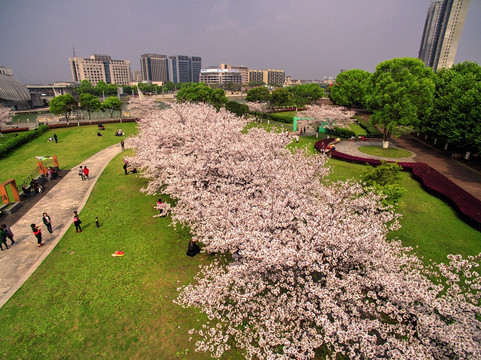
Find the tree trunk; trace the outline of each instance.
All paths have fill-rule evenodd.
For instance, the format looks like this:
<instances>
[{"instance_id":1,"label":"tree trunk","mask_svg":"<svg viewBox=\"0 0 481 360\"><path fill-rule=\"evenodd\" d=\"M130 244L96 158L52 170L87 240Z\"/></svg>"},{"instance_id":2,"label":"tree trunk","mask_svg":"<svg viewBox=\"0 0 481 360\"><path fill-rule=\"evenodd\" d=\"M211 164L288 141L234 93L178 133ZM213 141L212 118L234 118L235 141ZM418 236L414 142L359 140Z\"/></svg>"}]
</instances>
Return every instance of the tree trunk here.
<instances>
[{"instance_id":1,"label":"tree trunk","mask_svg":"<svg viewBox=\"0 0 481 360\"><path fill-rule=\"evenodd\" d=\"M448 143L446 143L444 147L444 150L447 151L448 149Z\"/></svg>"},{"instance_id":2,"label":"tree trunk","mask_svg":"<svg viewBox=\"0 0 481 360\"><path fill-rule=\"evenodd\" d=\"M434 143L435 146L437 144L437 140L439 139L435 138Z\"/></svg>"},{"instance_id":3,"label":"tree trunk","mask_svg":"<svg viewBox=\"0 0 481 360\"><path fill-rule=\"evenodd\" d=\"M469 160L471 152L467 151L464 158L466 159L464 160Z\"/></svg>"},{"instance_id":4,"label":"tree trunk","mask_svg":"<svg viewBox=\"0 0 481 360\"><path fill-rule=\"evenodd\" d=\"M383 148L385 149L389 148L389 140L383 140Z\"/></svg>"}]
</instances>

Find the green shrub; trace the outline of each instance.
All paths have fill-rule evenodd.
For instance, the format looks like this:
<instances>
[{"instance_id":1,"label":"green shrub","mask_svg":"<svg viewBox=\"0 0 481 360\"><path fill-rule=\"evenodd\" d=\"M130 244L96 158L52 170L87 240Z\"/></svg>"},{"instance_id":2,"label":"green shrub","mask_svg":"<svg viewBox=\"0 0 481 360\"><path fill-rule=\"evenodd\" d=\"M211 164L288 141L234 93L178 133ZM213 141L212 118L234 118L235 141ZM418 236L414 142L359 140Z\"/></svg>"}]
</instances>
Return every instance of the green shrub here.
<instances>
[{"instance_id":1,"label":"green shrub","mask_svg":"<svg viewBox=\"0 0 481 360\"><path fill-rule=\"evenodd\" d=\"M225 106L227 110L237 115L238 116L243 116L247 114L248 114L249 110L248 106L244 104L239 103L235 101L229 101Z\"/></svg>"},{"instance_id":2,"label":"green shrub","mask_svg":"<svg viewBox=\"0 0 481 360\"><path fill-rule=\"evenodd\" d=\"M349 138L354 137L357 135L352 130L344 128L338 127L334 127L332 131L329 132L331 133L338 137Z\"/></svg>"},{"instance_id":3,"label":"green shrub","mask_svg":"<svg viewBox=\"0 0 481 360\"><path fill-rule=\"evenodd\" d=\"M397 205L399 200L407 190L398 184L401 179L401 173L402 167L395 163L382 162L382 165L375 167L370 166L361 176L361 178L365 185L364 186L367 191L372 190L376 193L387 197L381 201L383 205Z\"/></svg>"},{"instance_id":4,"label":"green shrub","mask_svg":"<svg viewBox=\"0 0 481 360\"><path fill-rule=\"evenodd\" d=\"M22 145L27 143L31 141L46 132L50 128L46 125L38 126L38 129L26 132L19 135L15 137L10 138L4 143L0 145L0 156L4 156L12 150L21 146Z\"/></svg>"}]
</instances>

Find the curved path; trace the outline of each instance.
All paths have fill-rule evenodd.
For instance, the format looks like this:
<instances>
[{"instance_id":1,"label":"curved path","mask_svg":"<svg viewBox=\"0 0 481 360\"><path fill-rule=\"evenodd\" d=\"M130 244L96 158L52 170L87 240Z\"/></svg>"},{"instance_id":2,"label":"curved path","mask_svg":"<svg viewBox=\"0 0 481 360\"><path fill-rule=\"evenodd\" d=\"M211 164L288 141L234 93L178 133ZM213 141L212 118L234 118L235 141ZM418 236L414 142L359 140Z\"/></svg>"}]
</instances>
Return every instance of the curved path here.
<instances>
[{"instance_id":1,"label":"curved path","mask_svg":"<svg viewBox=\"0 0 481 360\"><path fill-rule=\"evenodd\" d=\"M66 175L23 216L11 228L16 243L0 253L0 306L1 308L38 267L60 240L71 225L74 210L81 211L85 204L97 180L111 159L121 152L121 146L117 144L102 150L75 167ZM42 225L42 234L45 245L38 248L36 239L32 232L30 224ZM53 234L49 234L41 219L44 212L48 213L52 220ZM78 175L78 168L81 164L88 167L90 171L90 179L82 181ZM6 241L10 245L10 240Z\"/></svg>"},{"instance_id":2,"label":"curved path","mask_svg":"<svg viewBox=\"0 0 481 360\"><path fill-rule=\"evenodd\" d=\"M481 173L452 158L449 153L442 152L430 147L412 136L404 136L392 140L390 146L402 148L410 151L413 155L409 157L401 158L388 158L370 155L359 151L359 146L380 146L381 142L361 141L342 141L336 145L336 151L350 155L365 158L370 158L389 161L410 162L421 162L425 163L445 176L454 183L481 201Z\"/></svg>"}]
</instances>

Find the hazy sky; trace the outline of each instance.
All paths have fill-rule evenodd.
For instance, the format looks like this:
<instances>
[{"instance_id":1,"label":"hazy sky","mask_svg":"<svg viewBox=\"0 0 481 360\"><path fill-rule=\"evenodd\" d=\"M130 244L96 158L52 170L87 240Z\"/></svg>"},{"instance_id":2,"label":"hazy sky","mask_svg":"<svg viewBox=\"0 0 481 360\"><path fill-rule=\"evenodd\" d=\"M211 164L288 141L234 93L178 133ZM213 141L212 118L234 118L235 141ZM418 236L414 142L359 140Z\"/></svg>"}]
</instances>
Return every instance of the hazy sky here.
<instances>
[{"instance_id":1,"label":"hazy sky","mask_svg":"<svg viewBox=\"0 0 481 360\"><path fill-rule=\"evenodd\" d=\"M41 0L0 0L0 65L12 68L16 78L27 84L72 81L68 60L74 46L77 57L87 57L95 53L110 55L114 59L129 59L133 70L140 69L139 60L142 53L201 56L203 67L224 63L247 66L252 69L282 69L294 79L320 79L324 76L336 76L341 69L359 68L372 72L381 61L397 57L417 57L428 7L432 0L185 0ZM481 0L471 0L470 6L456 57L456 62L470 60L481 64Z\"/></svg>"}]
</instances>

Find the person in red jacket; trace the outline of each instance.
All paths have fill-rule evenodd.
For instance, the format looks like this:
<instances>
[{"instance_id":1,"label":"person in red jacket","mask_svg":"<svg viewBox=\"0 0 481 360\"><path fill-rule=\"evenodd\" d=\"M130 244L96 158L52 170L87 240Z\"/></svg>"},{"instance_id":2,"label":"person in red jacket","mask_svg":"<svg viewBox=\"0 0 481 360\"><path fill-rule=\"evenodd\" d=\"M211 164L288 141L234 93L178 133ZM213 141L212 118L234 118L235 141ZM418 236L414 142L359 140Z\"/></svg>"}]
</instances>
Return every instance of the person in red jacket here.
<instances>
[{"instance_id":1,"label":"person in red jacket","mask_svg":"<svg viewBox=\"0 0 481 360\"><path fill-rule=\"evenodd\" d=\"M34 225L36 224L31 224L31 227L34 234L37 239L38 247L40 247L44 245L44 243L42 242L42 238L41 227L39 226Z\"/></svg>"},{"instance_id":2,"label":"person in red jacket","mask_svg":"<svg viewBox=\"0 0 481 360\"><path fill-rule=\"evenodd\" d=\"M89 178L89 170L86 165L85 167L84 165L83 171L84 177L87 181Z\"/></svg>"}]
</instances>

